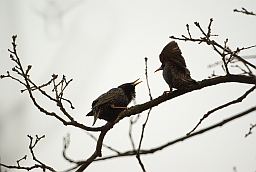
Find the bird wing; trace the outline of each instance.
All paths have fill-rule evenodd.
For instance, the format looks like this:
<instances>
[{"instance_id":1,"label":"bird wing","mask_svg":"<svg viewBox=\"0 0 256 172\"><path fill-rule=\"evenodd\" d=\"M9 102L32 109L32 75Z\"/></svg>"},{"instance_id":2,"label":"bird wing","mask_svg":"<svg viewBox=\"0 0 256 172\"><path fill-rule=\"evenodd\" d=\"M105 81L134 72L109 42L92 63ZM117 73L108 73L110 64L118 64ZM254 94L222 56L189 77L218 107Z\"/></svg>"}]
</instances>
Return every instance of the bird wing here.
<instances>
[{"instance_id":1,"label":"bird wing","mask_svg":"<svg viewBox=\"0 0 256 172\"><path fill-rule=\"evenodd\" d=\"M182 53L179 47L178 48L178 44L174 41L172 41L166 45L163 49L160 55L159 56L161 63L167 62L167 61L172 63L177 66L182 68L186 68L186 65L184 57L183 58Z\"/></svg>"},{"instance_id":2,"label":"bird wing","mask_svg":"<svg viewBox=\"0 0 256 172\"><path fill-rule=\"evenodd\" d=\"M116 100L121 96L125 96L125 95L122 89L120 88L114 88L112 89L98 97L97 99L93 101L92 106L92 111L94 116L94 120L93 125L94 125L96 121L99 117L101 110L101 105L103 105L107 103L110 103L111 104L115 102L115 100Z\"/></svg>"},{"instance_id":3,"label":"bird wing","mask_svg":"<svg viewBox=\"0 0 256 172\"><path fill-rule=\"evenodd\" d=\"M93 101L92 106L92 108L95 108L102 105L106 103L108 103L116 99L120 96L124 96L124 93L122 89L120 88L114 88L112 89L98 97L97 99Z\"/></svg>"}]
</instances>

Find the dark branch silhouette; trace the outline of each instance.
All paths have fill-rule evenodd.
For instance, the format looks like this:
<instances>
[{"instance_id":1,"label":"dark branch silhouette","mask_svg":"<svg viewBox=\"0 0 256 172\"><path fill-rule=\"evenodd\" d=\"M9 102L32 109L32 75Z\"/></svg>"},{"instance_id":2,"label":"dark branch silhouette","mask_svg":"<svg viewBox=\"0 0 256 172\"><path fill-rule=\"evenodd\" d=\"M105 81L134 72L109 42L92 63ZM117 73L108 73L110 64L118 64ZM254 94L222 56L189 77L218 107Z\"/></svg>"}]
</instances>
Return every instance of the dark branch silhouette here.
<instances>
[{"instance_id":1,"label":"dark branch silhouette","mask_svg":"<svg viewBox=\"0 0 256 172\"><path fill-rule=\"evenodd\" d=\"M164 144L150 149L146 149L140 150L140 155L152 154L162 150L177 143L178 143L202 134L212 130L216 128L221 127L233 121L249 114L252 112L256 111L256 106L253 107L248 109L242 112L225 119L213 125L210 125L210 126L199 130L194 132L189 135L185 134L185 135L168 142ZM137 154L137 150L128 150L130 151L123 152L117 155L112 155L99 158L94 161L100 161L109 159L125 157L130 156L134 156Z\"/></svg>"},{"instance_id":2,"label":"dark branch silhouette","mask_svg":"<svg viewBox=\"0 0 256 172\"><path fill-rule=\"evenodd\" d=\"M256 129L256 124L250 124L250 126L249 130L245 135L245 137L247 137L252 134L252 131L255 127Z\"/></svg>"},{"instance_id":3,"label":"dark branch silhouette","mask_svg":"<svg viewBox=\"0 0 256 172\"><path fill-rule=\"evenodd\" d=\"M190 31L189 25L187 25L188 34L189 36L182 35L181 37L170 36L171 39L179 40L184 41L189 41L201 44L202 43L206 43L206 44L211 46L214 50L216 52L222 57L222 60L227 74L229 74L228 65L230 63L235 59L236 59L240 61L245 65L254 69L256 69L256 66L253 64L249 62L237 54L243 50L244 50L255 47L255 45L245 48L237 48L237 49L232 51L227 45L228 39L225 40L223 46L215 41L216 40L210 38L213 37L217 36L216 34L212 34L211 26L213 21L213 19L210 19L207 32L204 31L199 23L200 22L194 22L194 24L199 30L202 34L202 37L197 38L193 38L191 35L189 29Z\"/></svg>"},{"instance_id":4,"label":"dark branch silhouette","mask_svg":"<svg viewBox=\"0 0 256 172\"><path fill-rule=\"evenodd\" d=\"M140 151L142 143L143 138L144 136L145 128L147 124L151 110L153 109L151 107L148 111L146 119L142 126L142 130L140 139L139 144L137 151L136 158L137 158L140 165L143 171L143 172L147 172L146 171L145 167L140 157ZM145 62L145 74L148 91L148 95L149 94L150 101L153 100L151 93L151 91L148 78L148 67L147 63L148 59L147 57L144 58Z\"/></svg>"},{"instance_id":5,"label":"dark branch silhouette","mask_svg":"<svg viewBox=\"0 0 256 172\"><path fill-rule=\"evenodd\" d=\"M133 126L138 120L140 116L139 113L135 118L135 120L133 116L131 117L130 118L129 130L128 134L131 144L131 145L134 151L135 149L135 145L134 140L132 134L133 130Z\"/></svg>"},{"instance_id":6,"label":"dark branch silhouette","mask_svg":"<svg viewBox=\"0 0 256 172\"><path fill-rule=\"evenodd\" d=\"M29 147L30 153L32 157L33 161L34 161L37 163L31 166L23 166L19 163L22 163L20 162L27 159L27 155L26 155L22 158L16 161L17 163L17 165L8 165L1 163L0 162L0 166L2 166L6 168L13 169L20 169L29 171L35 169L41 169L43 171L49 170L50 171L56 171L55 169L47 165L39 160L36 156L34 152L35 145L36 146L39 142L39 141L45 137L44 135L40 137L37 136L37 134L35 140L32 136L28 135L26 136L30 139Z\"/></svg>"},{"instance_id":7,"label":"dark branch silhouette","mask_svg":"<svg viewBox=\"0 0 256 172\"><path fill-rule=\"evenodd\" d=\"M145 167L141 160L140 155L151 154L161 150L172 145L222 126L234 120L244 116L256 110L255 106L208 127L195 131L199 124L212 113L216 111L242 101L250 93L255 90L256 81L255 72L256 66L237 54L242 51L256 46L252 46L231 50L228 45L228 38L224 42L224 46L217 42L211 37L215 37L218 35L212 33L212 28L213 19L211 19L206 30L203 30L198 22L194 23L197 29L201 32L202 36L198 38L194 38L190 31L190 27L187 23L186 28L189 36L175 37L171 36L172 39L183 41L189 41L197 43L205 43L213 48L214 51L218 53L222 61L225 76L215 76L211 78L200 81L196 85L192 85L184 89L179 89L159 96L153 99L151 95L148 78L147 69L147 58L145 58L145 73L150 100L144 103L133 106L121 112L114 122L108 122L104 125L100 127L89 127L77 121L69 111L75 108L72 103L73 102L64 96L65 91L73 80L72 79L68 79L63 75L61 79L54 73L49 80L42 84L36 84L31 77L32 66L30 64L25 68L22 64L17 52L16 35L12 36L12 50L9 49L10 55L10 59L14 62L14 66L11 72L7 71L5 75L0 76L1 79L8 78L17 82L24 87L21 91L23 93L27 93L33 104L42 114L52 117L60 122L65 126L69 126L89 132L99 132L98 138L95 138L91 133L90 135L96 142L95 148L92 154L82 160L76 161L67 156L66 152L70 142L70 137L64 137L64 146L62 154L65 160L73 164L71 167L62 171L68 171L75 170L78 172L82 172L92 163L96 161L126 156L136 156L143 171L146 171ZM182 95L186 95L193 91L205 89L210 86L213 86L226 83L236 83L248 85L253 85L253 87L236 100L231 101L210 111L202 118L197 126L187 135L183 136L151 149L142 149L142 143L146 125L148 121L151 109L159 105ZM132 115L137 115L134 121L131 117L129 135L132 146L132 150L124 152L118 151L110 146L103 143L106 135L115 125L117 123L124 118L134 116ZM37 144L45 136L33 138L32 136L28 136L30 140L29 147L30 153L36 164L31 166L22 166L22 162L26 160L28 156L25 156L17 160L17 165L6 165L0 162L0 166L11 169L18 169L25 170L40 169L44 171L56 171L54 168L47 165L39 160L35 155L34 148ZM145 111L148 111L146 119L143 125L139 144L136 150L132 134L132 126L138 119L139 114ZM60 113L55 112L50 110L46 107L42 106L34 96L34 92L38 92L41 96L46 98L53 103L59 108ZM244 74L232 74L229 69L229 68L237 62L242 62L243 66L238 66ZM103 146L113 151L114 155L102 157L102 153L101 153ZM53 92L47 92L45 88L50 88L51 86ZM252 134L252 130L255 126L253 125L250 129L248 133ZM67 103L71 107L65 108Z\"/></svg>"},{"instance_id":8,"label":"dark branch silhouette","mask_svg":"<svg viewBox=\"0 0 256 172\"><path fill-rule=\"evenodd\" d=\"M241 10L235 9L232 11L239 13L245 14L248 15L256 16L256 13L252 11L248 11L246 8L242 7Z\"/></svg>"},{"instance_id":9,"label":"dark branch silhouette","mask_svg":"<svg viewBox=\"0 0 256 172\"><path fill-rule=\"evenodd\" d=\"M188 133L187 133L188 135L195 131L197 128L202 122L204 120L208 117L209 117L209 115L215 112L231 105L234 104L241 102L252 92L255 90L256 86L253 86L252 88L247 91L240 97L235 100L232 101L217 107L209 111L205 114L203 116L193 129Z\"/></svg>"},{"instance_id":10,"label":"dark branch silhouette","mask_svg":"<svg viewBox=\"0 0 256 172\"><path fill-rule=\"evenodd\" d=\"M17 35L13 35L15 36L12 36L12 49L14 50L7 49L10 53L10 58L15 64L15 65L12 69L13 72L17 74L17 77L11 75L9 71L8 70L6 75L1 75L0 77L1 79L6 78L10 78L18 82L24 86L25 86L25 89L20 91L23 93L24 91L28 91L29 96L36 108L44 114L48 116L51 116L55 118L61 122L66 126L73 126L84 130L91 131L97 131L97 132L101 131L104 127L89 127L77 122L67 111L64 107L63 102L62 104L63 96L63 92L71 81L70 79L67 83L65 80L65 76L56 84L58 76L59 75L53 74L51 80L46 83L39 86L34 83L30 78L28 74L30 70L33 66L29 65L26 70L24 70L17 52L16 47L17 47L16 42ZM52 112L43 107L38 103L33 94L33 91L35 91L37 90L44 96L55 103L60 109L64 116L68 118L68 120L65 119L65 118L58 115L54 112ZM53 91L55 94L56 98L55 98L45 91L41 89L44 87L49 86L51 85L49 84L53 84ZM58 89L61 89L60 93L59 94ZM71 108L73 107L72 102L71 104ZM69 99L68 102L71 102ZM66 98L63 99L67 100Z\"/></svg>"}]
</instances>

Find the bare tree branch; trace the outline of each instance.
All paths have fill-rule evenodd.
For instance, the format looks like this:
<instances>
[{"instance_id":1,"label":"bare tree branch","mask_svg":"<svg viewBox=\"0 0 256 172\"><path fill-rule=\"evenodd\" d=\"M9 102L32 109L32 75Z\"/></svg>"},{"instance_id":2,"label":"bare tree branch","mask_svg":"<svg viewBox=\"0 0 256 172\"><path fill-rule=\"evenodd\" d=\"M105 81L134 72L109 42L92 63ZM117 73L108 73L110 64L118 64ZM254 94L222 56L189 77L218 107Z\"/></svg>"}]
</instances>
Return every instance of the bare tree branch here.
<instances>
[{"instance_id":1,"label":"bare tree branch","mask_svg":"<svg viewBox=\"0 0 256 172\"><path fill-rule=\"evenodd\" d=\"M213 63L208 65L207 67L210 68L212 68L222 64L223 61L217 61ZM245 56L241 56L242 58L248 60L252 59L256 59L256 55L247 55ZM240 61L236 59L235 59L229 63L236 63ZM249 46L252 48L255 48L251 46Z\"/></svg>"},{"instance_id":2,"label":"bare tree branch","mask_svg":"<svg viewBox=\"0 0 256 172\"><path fill-rule=\"evenodd\" d=\"M81 161L81 165L77 171L77 172L81 172L96 159L96 158L101 156L101 151L103 140L106 134L114 125L114 124L118 122L125 117L128 117L142 112L146 110L156 106L161 103L179 96L190 92L196 90L206 87L219 84L222 83L230 82L234 82L252 84L256 84L256 78L251 76L237 75L226 75L228 76L224 76L203 80L204 81L199 81L197 85L194 85L189 88L185 90L176 90L171 93L164 94L156 98L151 101L138 105L133 106L124 111L120 113L117 119L112 123L108 122L102 129L98 139L95 152L85 161ZM137 155L137 149L136 151L132 151L133 155ZM188 135L188 137L192 135L193 136L199 132L195 132L190 135ZM143 154L144 150L143 152L141 149L140 154ZM117 155L115 156L124 156L121 154ZM225 124L226 119L225 121L220 124L224 123ZM201 130L200 129L199 133L203 131ZM239 117L244 115L238 115ZM255 110L255 106L253 110ZM211 128L215 128L217 127L213 127ZM210 129L205 129L208 130Z\"/></svg>"},{"instance_id":3,"label":"bare tree branch","mask_svg":"<svg viewBox=\"0 0 256 172\"><path fill-rule=\"evenodd\" d=\"M105 144L101 145L109 150L114 152L118 154L121 152L116 149L108 145ZM88 135L95 141L97 142L97 138L92 134L88 132L86 132L87 134Z\"/></svg>"},{"instance_id":4,"label":"bare tree branch","mask_svg":"<svg viewBox=\"0 0 256 172\"><path fill-rule=\"evenodd\" d=\"M15 63L15 67L11 70L14 72L19 76L23 79L20 79L12 76L9 71L7 71L7 75L1 75L0 77L1 79L6 78L10 78L18 82L26 87L22 92L26 90L28 91L30 99L31 99L35 107L44 114L48 116L51 116L55 118L61 122L66 126L73 126L84 130L91 131L100 131L105 127L89 127L77 122L73 117L71 117L64 107L61 101L62 99L63 101L63 91L66 89L67 85L73 80L66 81L65 76L59 83L61 84L55 84L55 88L56 98L51 97L51 96L41 89L44 87L48 85L49 84L54 83L58 76L59 75L52 74L52 79L45 84L40 85L42 86L37 86L29 77L28 73L31 69L31 65L28 66L26 70L24 70L17 52L16 47L17 47L16 42L17 35L13 35L15 36L12 36L12 50L8 49L8 50L11 54L10 55L10 59ZM61 111L69 120L64 119L55 112L50 112L52 111L47 110L39 104L33 94L34 89L35 90L39 90L42 95L46 96L46 97L55 102L60 109ZM56 90L57 85L61 86L61 94L62 95L58 94L57 88ZM72 103L70 103L72 108L73 107ZM22 81L20 80L24 80L24 82ZM65 83L65 86L64 84L60 83Z\"/></svg>"},{"instance_id":5,"label":"bare tree branch","mask_svg":"<svg viewBox=\"0 0 256 172\"><path fill-rule=\"evenodd\" d=\"M253 127L254 128L256 128L256 124L250 124L250 127L248 133L245 134L245 137L247 137L252 134Z\"/></svg>"},{"instance_id":6,"label":"bare tree branch","mask_svg":"<svg viewBox=\"0 0 256 172\"><path fill-rule=\"evenodd\" d=\"M153 109L151 108L150 108L147 114L146 120L145 121L142 126L142 130L140 139L139 144L137 151L136 158L137 158L140 165L143 171L143 172L147 172L146 171L145 167L140 157L140 151L142 143L143 138L144 136L145 128L147 124L151 110ZM148 58L146 57L144 58L145 62L145 74L146 80L148 91L149 97L151 102L151 100L153 100L151 93L151 90L149 84L148 75L148 71L147 73L148 69L147 62Z\"/></svg>"},{"instance_id":7,"label":"bare tree branch","mask_svg":"<svg viewBox=\"0 0 256 172\"><path fill-rule=\"evenodd\" d=\"M212 130L216 128L221 127L233 121L249 114L252 112L256 111L256 106L254 106L242 112L225 119L217 123L205 128L199 130L195 132L188 135L187 134L181 137L175 139L164 144L151 149L146 149L140 150L140 155L152 154L159 151L163 150L163 149L173 145L180 142L184 141L191 138L195 136L197 136ZM101 161L103 160L117 158L130 156L134 156L137 154L137 150L130 150L117 155L112 155L99 158L94 161Z\"/></svg>"},{"instance_id":8,"label":"bare tree branch","mask_svg":"<svg viewBox=\"0 0 256 172\"><path fill-rule=\"evenodd\" d=\"M174 98L188 93L197 90L211 86L216 85L223 83L233 82L240 83L252 84L255 85L256 83L256 76L234 75L231 74L226 76L221 76L209 79L201 80L203 81L198 81L198 85L193 85L183 90L176 90L170 93L167 93L160 96L152 100L139 105L133 106L124 111L120 113L118 119L115 121L117 122L124 118L124 117L128 117L142 112L158 105L161 103L165 102Z\"/></svg>"},{"instance_id":9,"label":"bare tree branch","mask_svg":"<svg viewBox=\"0 0 256 172\"><path fill-rule=\"evenodd\" d=\"M193 38L190 33L191 32L187 32L190 34L187 36L183 35L180 37L171 36L169 37L176 40L187 41L196 42L200 44L201 43L205 43L208 45L212 46L215 52L216 52L221 56L225 66L226 65L231 62L230 61L227 63L225 62L227 54L228 55L230 55L229 59L232 59L230 58L234 57L246 65L247 65L255 69L256 69L256 66L246 60L237 54L242 50L245 50L242 48L243 49L238 49L234 51L233 51L226 45L223 46L216 42L216 41L210 38L213 36L218 36L216 35L212 35L211 32L211 25L213 21L211 18L208 26L208 30L207 32L203 30L199 23L200 22L194 22L195 26L199 29L203 36L199 38ZM255 45L254 45L249 48L254 47L255 47ZM228 75L228 71L226 71L227 73ZM189 29L188 26L187 29ZM226 69L226 66L225 67Z\"/></svg>"},{"instance_id":10,"label":"bare tree branch","mask_svg":"<svg viewBox=\"0 0 256 172\"><path fill-rule=\"evenodd\" d=\"M39 160L35 155L33 150L34 148L41 139L45 138L45 135L44 135L40 137L39 138L37 134L36 136L36 140L35 140L33 144L33 142L34 138L32 136L28 135L26 136L28 136L30 140L29 149L33 159L35 161L40 165L44 172L46 169L47 169L51 171L55 171L52 167L48 166Z\"/></svg>"},{"instance_id":11,"label":"bare tree branch","mask_svg":"<svg viewBox=\"0 0 256 172\"><path fill-rule=\"evenodd\" d=\"M39 141L45 137L44 135L40 137L39 138L37 134L35 140L34 139L32 136L28 135L27 135L30 140L29 147L30 152L33 160L34 162L35 160L36 164L29 166L21 166L20 163L22 160L26 160L27 159L27 155L26 155L22 158L16 161L17 163L17 165L8 165L1 163L0 162L0 166L2 166L9 169L15 169L26 170L28 171L36 169L40 169L45 172L47 170L54 172L56 171L56 170L42 162L37 158L34 152L34 149L36 145L37 145Z\"/></svg>"},{"instance_id":12,"label":"bare tree branch","mask_svg":"<svg viewBox=\"0 0 256 172\"><path fill-rule=\"evenodd\" d=\"M18 166L20 167L20 163L22 160L26 160L27 159L27 155L24 156L20 159L16 161Z\"/></svg>"},{"instance_id":13,"label":"bare tree branch","mask_svg":"<svg viewBox=\"0 0 256 172\"><path fill-rule=\"evenodd\" d=\"M101 151L104 138L107 132L113 127L115 123L113 122L109 122L104 126L106 126L100 133L100 134L97 141L96 148L94 152L87 160L83 162L81 166L80 166L76 172L83 172L97 157L101 157L102 156Z\"/></svg>"},{"instance_id":14,"label":"bare tree branch","mask_svg":"<svg viewBox=\"0 0 256 172\"><path fill-rule=\"evenodd\" d=\"M72 163L76 164L78 163L74 160L68 157L66 152L70 144L70 134L69 133L66 135L67 136L63 138L63 149L62 154L64 159L69 162Z\"/></svg>"},{"instance_id":15,"label":"bare tree branch","mask_svg":"<svg viewBox=\"0 0 256 172\"><path fill-rule=\"evenodd\" d=\"M150 84L149 86L148 72L148 67L147 63L148 59L147 57L144 58L145 62L145 76L148 90L148 93L150 101L154 99L153 98L151 93Z\"/></svg>"},{"instance_id":16,"label":"bare tree branch","mask_svg":"<svg viewBox=\"0 0 256 172\"><path fill-rule=\"evenodd\" d=\"M225 108L229 106L243 101L249 94L255 90L256 86L253 86L252 88L247 91L241 96L235 100L231 101L227 103L217 107L209 111L205 114L203 116L192 130L186 134L188 135L195 131L197 128L202 122L204 120L211 114L221 109Z\"/></svg>"},{"instance_id":17,"label":"bare tree branch","mask_svg":"<svg viewBox=\"0 0 256 172\"><path fill-rule=\"evenodd\" d=\"M144 111L148 110L147 117L142 127L142 131L139 146L137 150L135 150L135 145L133 146L133 150L123 154L118 151L114 151L116 156L122 157L123 156L136 155L144 172L145 168L140 158L141 154L153 153L171 145L189 138L203 133L214 128L221 126L233 120L243 116L255 110L255 107L232 117L214 125L178 139L153 149L145 150L141 149L144 131L152 108L164 102L196 90L223 83L232 82L256 85L256 79L255 75L234 75L229 73L228 68L228 64L232 61L234 57L243 62L246 67L256 68L256 67L236 54L240 51L240 49L233 51L228 48L226 40L223 47L210 38L213 36L217 36L211 33L212 18L206 31L203 30L198 22L194 23L201 32L202 32L203 36L202 38L194 39L190 33L188 24L187 29L189 37L183 36L180 38L172 37L175 39L186 41L188 40L200 43L204 42L212 46L217 53L222 57L226 70L227 75L203 80L199 81L197 85L193 85L183 90L177 90L170 93L164 94L154 99L152 98L147 75L147 57L145 60L146 67L145 72L150 100L147 102L133 106L120 113L117 119L113 122L109 122L101 127L89 127L77 122L68 112L61 101L68 102L72 110L74 107L71 101L63 97L65 90L72 80L73 79L67 80L64 75L58 82L58 75L53 74L51 79L44 84L38 85L33 82L29 74L31 71L32 66L28 64L27 68L23 68L16 49L16 35L12 37L12 50L8 50L10 53L10 58L14 63L15 65L12 69L12 75L8 70L6 75L1 75L0 78L9 78L16 81L26 87L21 92L28 92L29 96L32 101L34 106L41 112L47 116L51 116L61 122L66 126L71 126L88 131L96 131L100 133L97 139L95 150L85 161L74 161L66 156L66 150L69 144L68 140L64 141L63 157L70 162L75 164L74 166L66 170L67 171L77 169L77 172L81 172L89 166L94 160L100 160L102 147L104 146L103 141L105 136L110 129L123 118L138 114ZM41 168L44 172L46 170L55 171L53 168L46 165L35 157L33 149L36 145L43 137L36 136L36 140L32 136L28 136L30 140L29 148L33 159L37 164L30 167L20 167L20 162L26 158L22 158L17 161L18 166L10 166L0 163L1 167L29 170L37 168ZM34 96L34 91L37 91L54 103L59 107L61 114L60 116L57 112L52 112L41 105ZM53 93L50 94L43 90L44 88L51 85L53 86ZM130 136L131 141L134 139ZM54 92L55 96L51 96Z\"/></svg>"},{"instance_id":18,"label":"bare tree branch","mask_svg":"<svg viewBox=\"0 0 256 172\"><path fill-rule=\"evenodd\" d=\"M236 12L248 15L251 15L256 16L256 13L252 11L248 11L246 8L242 7L241 10L235 9L232 11Z\"/></svg>"},{"instance_id":19,"label":"bare tree branch","mask_svg":"<svg viewBox=\"0 0 256 172\"><path fill-rule=\"evenodd\" d=\"M132 117L130 117L129 132L128 133L129 139L131 143L132 149L135 150L135 145L134 140L132 134L133 129L133 125L137 122L139 118L139 113L135 118L135 119Z\"/></svg>"},{"instance_id":20,"label":"bare tree branch","mask_svg":"<svg viewBox=\"0 0 256 172\"><path fill-rule=\"evenodd\" d=\"M146 120L145 121L142 126L142 130L140 139L139 144L137 151L136 157L138 160L141 167L143 171L143 172L147 172L146 171L145 167L140 157L140 153L142 142L144 136L145 128L149 118L150 113L152 109L153 108L150 108L147 114Z\"/></svg>"}]
</instances>

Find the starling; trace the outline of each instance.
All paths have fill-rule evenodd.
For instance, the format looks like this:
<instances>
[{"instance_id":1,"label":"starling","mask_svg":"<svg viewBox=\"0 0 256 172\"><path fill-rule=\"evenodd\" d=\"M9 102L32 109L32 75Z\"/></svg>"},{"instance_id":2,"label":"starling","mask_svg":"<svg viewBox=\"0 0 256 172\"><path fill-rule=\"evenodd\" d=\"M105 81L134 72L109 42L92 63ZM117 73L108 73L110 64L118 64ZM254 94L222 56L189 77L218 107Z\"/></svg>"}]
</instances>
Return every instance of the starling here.
<instances>
[{"instance_id":1,"label":"starling","mask_svg":"<svg viewBox=\"0 0 256 172\"><path fill-rule=\"evenodd\" d=\"M93 101L92 106L92 110L85 116L94 116L94 120L93 125L94 125L97 119L103 119L107 121L114 121L117 117L119 113L126 109L127 109L127 105L131 102L131 100L135 98L135 86L142 82L138 79L134 81L134 82L122 84L116 88L111 89L107 92L98 97L97 99Z\"/></svg>"},{"instance_id":2,"label":"starling","mask_svg":"<svg viewBox=\"0 0 256 172\"><path fill-rule=\"evenodd\" d=\"M160 61L162 64L160 68L155 71L156 72L160 70L163 70L163 77L169 86L171 92L173 87L174 88L179 89L183 89L190 85L197 84L197 82L193 79L192 79L190 75L190 71L187 69L185 61L181 51L178 46L178 44L174 41L172 41L166 45L163 49L160 55L159 54Z\"/></svg>"}]
</instances>

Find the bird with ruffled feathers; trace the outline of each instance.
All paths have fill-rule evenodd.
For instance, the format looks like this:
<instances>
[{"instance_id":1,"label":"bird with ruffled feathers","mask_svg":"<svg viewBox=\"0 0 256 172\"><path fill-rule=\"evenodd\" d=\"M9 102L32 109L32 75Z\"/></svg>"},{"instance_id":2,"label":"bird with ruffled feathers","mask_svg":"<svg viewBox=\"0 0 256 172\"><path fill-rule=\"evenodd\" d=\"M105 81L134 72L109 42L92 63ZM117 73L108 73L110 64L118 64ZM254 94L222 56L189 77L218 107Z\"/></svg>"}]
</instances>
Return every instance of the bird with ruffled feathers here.
<instances>
[{"instance_id":1,"label":"bird with ruffled feathers","mask_svg":"<svg viewBox=\"0 0 256 172\"><path fill-rule=\"evenodd\" d=\"M110 90L103 94L93 101L92 106L92 110L85 116L94 116L94 120L93 125L94 125L97 119L102 119L108 121L113 121L117 118L119 113L126 109L127 109L128 104L134 99L136 95L135 90L135 86L142 82L138 79L133 82L123 84L115 88L110 89Z\"/></svg>"},{"instance_id":2,"label":"bird with ruffled feathers","mask_svg":"<svg viewBox=\"0 0 256 172\"><path fill-rule=\"evenodd\" d=\"M155 72L162 70L164 70L162 74L164 79L169 86L171 93L173 88L180 89L184 89L190 85L197 84L195 80L191 78L190 73L190 72L187 67L186 64L185 60L180 49L175 41L172 41L166 45L163 49L159 56L160 61L162 64Z\"/></svg>"}]
</instances>

